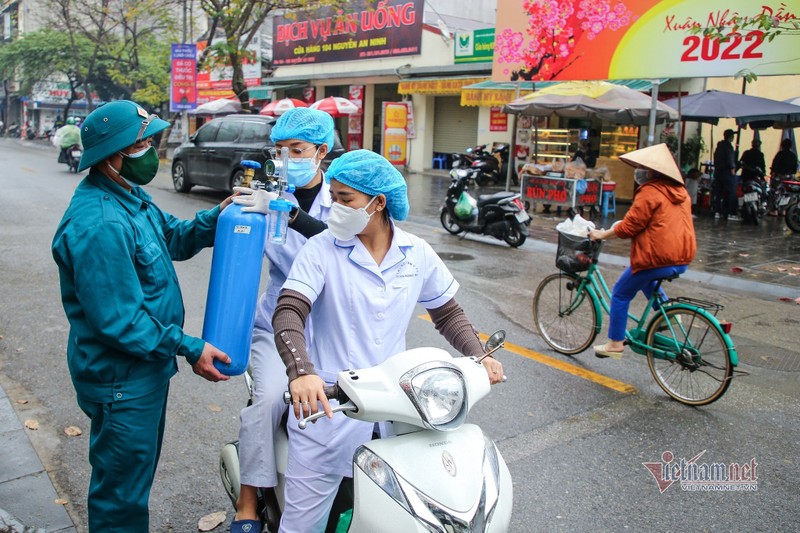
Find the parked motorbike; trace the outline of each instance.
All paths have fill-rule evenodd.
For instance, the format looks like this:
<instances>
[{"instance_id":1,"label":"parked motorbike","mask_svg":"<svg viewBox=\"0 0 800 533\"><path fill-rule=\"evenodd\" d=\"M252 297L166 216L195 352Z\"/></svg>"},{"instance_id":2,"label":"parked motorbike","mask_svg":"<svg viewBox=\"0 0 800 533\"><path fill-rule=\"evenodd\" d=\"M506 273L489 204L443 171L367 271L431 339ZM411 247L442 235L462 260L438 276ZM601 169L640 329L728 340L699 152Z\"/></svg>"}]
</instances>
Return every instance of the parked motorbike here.
<instances>
[{"instance_id":1,"label":"parked motorbike","mask_svg":"<svg viewBox=\"0 0 800 533\"><path fill-rule=\"evenodd\" d=\"M742 221L746 224L758 225L761 218L766 212L767 185L765 178L765 172L761 169L756 167L742 173L741 194L739 208Z\"/></svg>"},{"instance_id":2,"label":"parked motorbike","mask_svg":"<svg viewBox=\"0 0 800 533\"><path fill-rule=\"evenodd\" d=\"M786 180L781 182L776 191L776 205L778 210L785 211L785 221L788 227L795 233L800 233L800 181Z\"/></svg>"},{"instance_id":3,"label":"parked motorbike","mask_svg":"<svg viewBox=\"0 0 800 533\"><path fill-rule=\"evenodd\" d=\"M451 181L440 215L440 220L444 228L452 234L467 233L485 234L504 241L512 247L520 247L525 241L528 234L528 225L531 219L527 213L518 193L502 192L486 195L480 195L476 200L468 193L469 182L475 178L475 170L455 169L450 171Z\"/></svg>"},{"instance_id":4,"label":"parked motorbike","mask_svg":"<svg viewBox=\"0 0 800 533\"><path fill-rule=\"evenodd\" d=\"M452 154L451 169L466 168L471 167L473 161L477 158L479 154L485 150L485 145L477 145L477 146L468 148L462 153Z\"/></svg>"},{"instance_id":5,"label":"parked motorbike","mask_svg":"<svg viewBox=\"0 0 800 533\"><path fill-rule=\"evenodd\" d=\"M491 151L483 150L477 153L476 157L469 167L477 172L475 180L478 185L482 186L492 183L506 183L508 168L509 145L505 143L496 143ZM515 185L518 184L518 178L515 172L512 175L512 180Z\"/></svg>"},{"instance_id":6,"label":"parked motorbike","mask_svg":"<svg viewBox=\"0 0 800 533\"><path fill-rule=\"evenodd\" d=\"M490 391L489 381L483 366L473 357L454 357L439 348L424 347L401 352L374 367L340 372L336 384L326 389L326 395L339 403L331 405L334 412L365 422L390 422L393 435L364 443L354 454L352 516L347 531L352 533L380 531L390 533L446 531L499 532L508 530L511 516L513 489L509 471L495 444L478 426L464 423L469 410ZM283 488L289 441L285 432L277 432L275 445L280 485L273 491L274 497L263 498L260 513L268 531L277 531L275 518L283 507ZM239 493L239 466L236 442L223 446L220 461L220 473L226 492L235 506ZM505 332L499 330L486 342L486 352L491 353L504 346ZM302 430L311 422L324 423L324 411L300 420L299 426ZM287 391L285 401L292 401Z\"/></svg>"},{"instance_id":7,"label":"parked motorbike","mask_svg":"<svg viewBox=\"0 0 800 533\"><path fill-rule=\"evenodd\" d=\"M67 164L70 171L77 173L79 164L82 154L82 146L79 144L75 144L63 149L59 156L58 162L61 163Z\"/></svg>"}]
</instances>

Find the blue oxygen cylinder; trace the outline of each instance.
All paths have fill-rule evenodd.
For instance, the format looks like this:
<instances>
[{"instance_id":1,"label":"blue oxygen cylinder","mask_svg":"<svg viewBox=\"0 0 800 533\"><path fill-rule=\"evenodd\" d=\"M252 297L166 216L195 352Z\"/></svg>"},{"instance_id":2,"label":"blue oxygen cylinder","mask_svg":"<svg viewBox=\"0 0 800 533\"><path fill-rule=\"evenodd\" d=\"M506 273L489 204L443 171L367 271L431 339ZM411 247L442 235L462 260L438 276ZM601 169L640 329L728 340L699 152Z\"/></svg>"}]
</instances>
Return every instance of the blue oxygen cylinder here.
<instances>
[{"instance_id":1,"label":"blue oxygen cylinder","mask_svg":"<svg viewBox=\"0 0 800 533\"><path fill-rule=\"evenodd\" d=\"M207 297L202 339L228 354L232 362L226 366L215 359L214 364L221 373L231 376L240 375L247 369L261 277L262 258L267 228L266 217L261 213L242 212L242 206L234 203L226 207L218 218ZM254 161L242 161L246 169L246 183L256 168L260 168L260 164Z\"/></svg>"}]
</instances>

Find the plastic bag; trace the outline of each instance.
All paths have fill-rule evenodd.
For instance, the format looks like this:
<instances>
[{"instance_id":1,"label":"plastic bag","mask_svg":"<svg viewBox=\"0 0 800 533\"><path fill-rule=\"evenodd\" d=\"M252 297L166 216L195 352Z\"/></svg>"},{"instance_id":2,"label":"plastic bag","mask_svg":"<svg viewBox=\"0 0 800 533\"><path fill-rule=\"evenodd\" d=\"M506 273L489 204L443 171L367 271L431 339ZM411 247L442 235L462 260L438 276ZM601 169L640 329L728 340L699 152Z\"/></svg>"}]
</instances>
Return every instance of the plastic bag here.
<instances>
[{"instance_id":1,"label":"plastic bag","mask_svg":"<svg viewBox=\"0 0 800 533\"><path fill-rule=\"evenodd\" d=\"M460 197L454 208L454 212L457 217L463 219L468 219L472 216L473 210L473 206L471 202L470 203L470 198L466 191L462 192Z\"/></svg>"},{"instance_id":2,"label":"plastic bag","mask_svg":"<svg viewBox=\"0 0 800 533\"><path fill-rule=\"evenodd\" d=\"M588 231L595 229L594 223L583 218L579 215L575 215L572 219L567 219L558 224L556 228L559 234L556 261L556 267L563 271L573 273L588 270L590 264L599 254L601 242L594 242L588 239Z\"/></svg>"}]
</instances>

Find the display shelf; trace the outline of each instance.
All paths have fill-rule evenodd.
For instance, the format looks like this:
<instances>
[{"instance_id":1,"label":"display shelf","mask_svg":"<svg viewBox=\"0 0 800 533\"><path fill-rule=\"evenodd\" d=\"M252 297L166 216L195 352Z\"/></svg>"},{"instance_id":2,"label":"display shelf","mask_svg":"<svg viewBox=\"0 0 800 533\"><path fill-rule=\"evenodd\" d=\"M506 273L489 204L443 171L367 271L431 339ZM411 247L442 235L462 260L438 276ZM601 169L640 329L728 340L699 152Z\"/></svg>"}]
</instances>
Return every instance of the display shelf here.
<instances>
[{"instance_id":1,"label":"display shelf","mask_svg":"<svg viewBox=\"0 0 800 533\"><path fill-rule=\"evenodd\" d=\"M621 126L617 128L602 129L601 134L601 142L600 155L604 157L617 157L621 155L637 149L639 139L638 128L631 126Z\"/></svg>"},{"instance_id":2,"label":"display shelf","mask_svg":"<svg viewBox=\"0 0 800 533\"><path fill-rule=\"evenodd\" d=\"M531 131L530 138L532 161L540 162L556 159L570 159L579 138L580 130L574 129L539 129L538 132Z\"/></svg>"}]
</instances>

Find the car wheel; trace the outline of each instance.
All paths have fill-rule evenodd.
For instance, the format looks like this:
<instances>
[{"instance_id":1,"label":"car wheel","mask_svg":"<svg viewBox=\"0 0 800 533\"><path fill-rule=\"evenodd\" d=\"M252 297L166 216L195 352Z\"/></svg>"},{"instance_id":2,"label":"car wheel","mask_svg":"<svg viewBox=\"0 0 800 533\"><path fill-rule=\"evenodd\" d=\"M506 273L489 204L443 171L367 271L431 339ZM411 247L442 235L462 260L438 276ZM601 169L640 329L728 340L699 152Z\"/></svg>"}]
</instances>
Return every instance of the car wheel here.
<instances>
[{"instance_id":1,"label":"car wheel","mask_svg":"<svg viewBox=\"0 0 800 533\"><path fill-rule=\"evenodd\" d=\"M242 187L244 182L244 171L240 169L235 171L232 176L231 181L230 188L230 192L233 192L233 187Z\"/></svg>"},{"instance_id":2,"label":"car wheel","mask_svg":"<svg viewBox=\"0 0 800 533\"><path fill-rule=\"evenodd\" d=\"M178 192L185 193L190 191L193 185L191 183L188 178L187 171L182 161L174 161L172 169L172 179L174 188Z\"/></svg>"}]
</instances>

